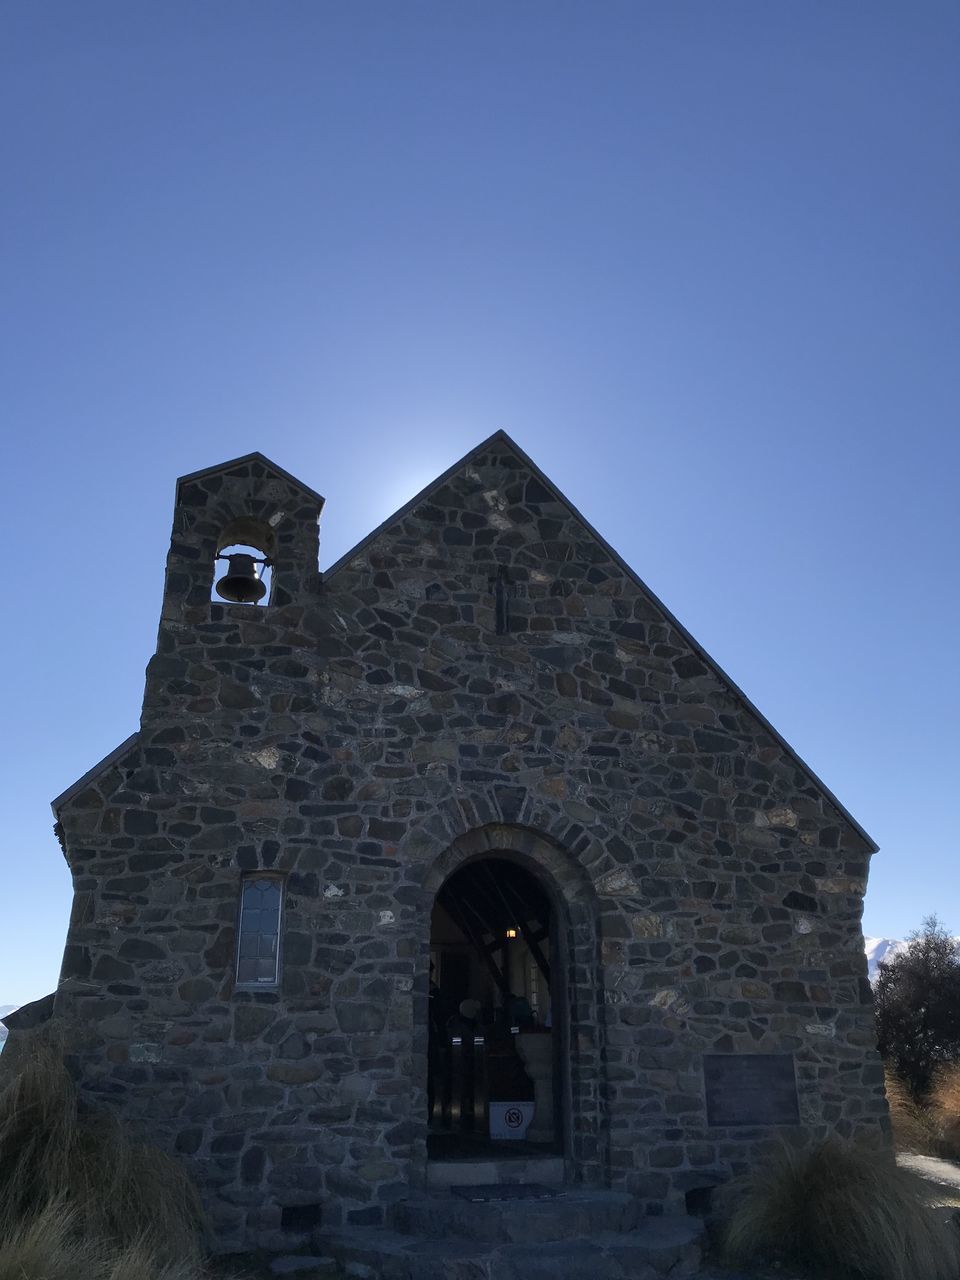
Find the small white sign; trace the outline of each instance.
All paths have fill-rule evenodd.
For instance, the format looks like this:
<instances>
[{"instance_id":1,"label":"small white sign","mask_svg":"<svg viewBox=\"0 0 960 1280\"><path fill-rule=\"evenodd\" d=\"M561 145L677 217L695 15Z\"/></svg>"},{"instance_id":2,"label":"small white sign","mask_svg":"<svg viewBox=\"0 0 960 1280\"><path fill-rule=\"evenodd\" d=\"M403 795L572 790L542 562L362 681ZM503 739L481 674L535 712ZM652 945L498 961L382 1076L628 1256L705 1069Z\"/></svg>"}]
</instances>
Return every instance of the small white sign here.
<instances>
[{"instance_id":1,"label":"small white sign","mask_svg":"<svg viewBox=\"0 0 960 1280\"><path fill-rule=\"evenodd\" d=\"M498 1102L490 1101L489 1106L489 1126L491 1139L508 1140L520 1140L524 1139L534 1115L535 1106L533 1101Z\"/></svg>"}]
</instances>

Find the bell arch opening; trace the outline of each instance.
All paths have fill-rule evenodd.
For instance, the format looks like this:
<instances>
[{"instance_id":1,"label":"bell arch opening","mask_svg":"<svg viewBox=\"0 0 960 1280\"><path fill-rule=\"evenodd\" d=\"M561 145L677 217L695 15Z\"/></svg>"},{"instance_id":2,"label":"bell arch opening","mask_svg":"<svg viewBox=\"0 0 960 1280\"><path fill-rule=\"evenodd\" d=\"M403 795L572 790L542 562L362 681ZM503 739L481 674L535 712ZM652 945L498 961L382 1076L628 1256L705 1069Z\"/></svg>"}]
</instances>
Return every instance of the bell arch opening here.
<instances>
[{"instance_id":1,"label":"bell arch opening","mask_svg":"<svg viewBox=\"0 0 960 1280\"><path fill-rule=\"evenodd\" d=\"M240 518L231 521L223 528L217 541L217 548L211 585L211 600L219 603L225 600L230 604L267 605L271 602L273 570L276 552L276 537L270 526L250 518Z\"/></svg>"},{"instance_id":2,"label":"bell arch opening","mask_svg":"<svg viewBox=\"0 0 960 1280\"><path fill-rule=\"evenodd\" d=\"M434 1160L531 1158L566 1154L569 1127L568 1012L570 1001L565 911L562 901L529 863L505 850L473 856L450 873L437 890L431 910L427 1075L427 1155Z\"/></svg>"}]
</instances>

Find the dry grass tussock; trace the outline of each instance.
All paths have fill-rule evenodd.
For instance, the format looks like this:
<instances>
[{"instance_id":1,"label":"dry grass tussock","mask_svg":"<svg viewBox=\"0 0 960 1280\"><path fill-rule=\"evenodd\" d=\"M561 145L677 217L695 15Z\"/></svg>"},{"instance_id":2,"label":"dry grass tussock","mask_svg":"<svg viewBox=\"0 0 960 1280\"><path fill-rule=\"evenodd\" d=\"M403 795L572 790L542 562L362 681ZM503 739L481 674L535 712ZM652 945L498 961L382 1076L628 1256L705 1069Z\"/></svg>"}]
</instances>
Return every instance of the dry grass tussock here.
<instances>
[{"instance_id":1,"label":"dry grass tussock","mask_svg":"<svg viewBox=\"0 0 960 1280\"><path fill-rule=\"evenodd\" d=\"M898 1151L922 1154L936 1154L939 1140L939 1124L931 1109L914 1100L906 1086L888 1067L885 1074L885 1086L895 1146Z\"/></svg>"},{"instance_id":2,"label":"dry grass tussock","mask_svg":"<svg viewBox=\"0 0 960 1280\"><path fill-rule=\"evenodd\" d=\"M146 1243L116 1246L79 1235L70 1211L62 1205L52 1204L31 1218L25 1219L13 1233L4 1237L0 1249L0 1280L202 1280L201 1274L191 1262L163 1262Z\"/></svg>"},{"instance_id":3,"label":"dry grass tussock","mask_svg":"<svg viewBox=\"0 0 960 1280\"><path fill-rule=\"evenodd\" d=\"M114 1117L102 1112L84 1114L79 1107L76 1090L63 1062L62 1044L54 1031L23 1045L17 1071L0 1091L0 1280L150 1280L196 1280L203 1236L203 1216L197 1192L178 1164L164 1152L130 1140Z\"/></svg>"},{"instance_id":4,"label":"dry grass tussock","mask_svg":"<svg viewBox=\"0 0 960 1280\"><path fill-rule=\"evenodd\" d=\"M937 1156L960 1161L960 1066L951 1065L940 1068L934 1076L930 1093L918 1102L899 1078L888 1067L885 1079L886 1090L895 1145L898 1151Z\"/></svg>"},{"instance_id":5,"label":"dry grass tussock","mask_svg":"<svg viewBox=\"0 0 960 1280\"><path fill-rule=\"evenodd\" d=\"M934 1153L953 1160L960 1160L960 1065L944 1066L935 1074L929 1101L929 1109L932 1114L937 1134Z\"/></svg>"},{"instance_id":6,"label":"dry grass tussock","mask_svg":"<svg viewBox=\"0 0 960 1280\"><path fill-rule=\"evenodd\" d=\"M785 1145L745 1176L728 1185L724 1201L727 1208L726 1249L731 1260L740 1263L774 1260L835 1280L956 1280L960 1271L960 1236L953 1225L929 1209L922 1185L881 1154L832 1139L801 1150Z\"/></svg>"}]
</instances>

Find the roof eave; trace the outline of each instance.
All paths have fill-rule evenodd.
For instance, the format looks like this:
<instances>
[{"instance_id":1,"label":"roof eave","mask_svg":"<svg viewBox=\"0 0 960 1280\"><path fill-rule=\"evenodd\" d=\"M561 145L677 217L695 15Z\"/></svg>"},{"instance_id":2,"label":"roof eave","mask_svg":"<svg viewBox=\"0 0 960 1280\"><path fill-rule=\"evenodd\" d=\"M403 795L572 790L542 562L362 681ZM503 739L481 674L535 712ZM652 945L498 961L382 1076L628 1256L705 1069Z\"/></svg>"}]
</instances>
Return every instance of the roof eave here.
<instances>
[{"instance_id":1,"label":"roof eave","mask_svg":"<svg viewBox=\"0 0 960 1280\"><path fill-rule=\"evenodd\" d=\"M94 782L111 767L121 762L139 744L139 732L135 732L50 802L55 818L59 819L60 809Z\"/></svg>"}]
</instances>

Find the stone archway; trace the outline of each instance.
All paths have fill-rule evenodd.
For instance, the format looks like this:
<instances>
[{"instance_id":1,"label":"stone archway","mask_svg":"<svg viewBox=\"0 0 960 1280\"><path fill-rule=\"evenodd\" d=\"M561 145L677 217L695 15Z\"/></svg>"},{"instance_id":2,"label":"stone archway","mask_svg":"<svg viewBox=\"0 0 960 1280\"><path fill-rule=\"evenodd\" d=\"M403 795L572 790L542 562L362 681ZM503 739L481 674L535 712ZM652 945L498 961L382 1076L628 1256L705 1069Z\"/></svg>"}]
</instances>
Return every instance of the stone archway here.
<instances>
[{"instance_id":1,"label":"stone archway","mask_svg":"<svg viewBox=\"0 0 960 1280\"><path fill-rule=\"evenodd\" d=\"M414 1029L414 1068L419 1079L427 1081L431 1066L429 1050L430 924L434 903L446 884L471 865L514 867L516 877L529 876L550 904L550 953L556 973L551 979L550 1004L558 1067L553 1083L557 1094L555 1148L563 1153L566 1180L602 1187L607 1181L606 1063L603 994L599 958L597 901L589 878L576 858L545 835L526 827L497 823L473 829L455 838L430 866L422 883L425 910L421 954L422 975L417 988L426 997L417 1001Z\"/></svg>"}]
</instances>

